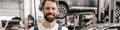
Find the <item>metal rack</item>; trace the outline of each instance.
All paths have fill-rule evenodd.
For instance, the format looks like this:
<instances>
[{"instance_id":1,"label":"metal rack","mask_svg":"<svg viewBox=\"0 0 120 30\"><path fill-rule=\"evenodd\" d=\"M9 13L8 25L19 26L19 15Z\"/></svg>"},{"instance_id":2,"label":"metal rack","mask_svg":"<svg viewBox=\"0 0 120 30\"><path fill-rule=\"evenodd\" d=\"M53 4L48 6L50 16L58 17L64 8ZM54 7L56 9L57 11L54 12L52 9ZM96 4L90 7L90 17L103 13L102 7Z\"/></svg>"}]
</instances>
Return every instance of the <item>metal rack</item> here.
<instances>
[{"instance_id":1,"label":"metal rack","mask_svg":"<svg viewBox=\"0 0 120 30\"><path fill-rule=\"evenodd\" d=\"M79 12L69 13L67 13L73 15L74 20L73 18L74 23L73 21L74 25L73 26L74 30L77 30L82 28L85 27L84 22L83 18L84 20L84 16L82 15L87 15L96 14L94 12L90 12L86 11L88 12L81 12L83 11ZM77 25L76 27L76 23L77 19L79 24L78 25L78 29L76 29ZM75 10L85 10L83 9L72 9ZM92 9L95 10L97 9Z\"/></svg>"}]
</instances>

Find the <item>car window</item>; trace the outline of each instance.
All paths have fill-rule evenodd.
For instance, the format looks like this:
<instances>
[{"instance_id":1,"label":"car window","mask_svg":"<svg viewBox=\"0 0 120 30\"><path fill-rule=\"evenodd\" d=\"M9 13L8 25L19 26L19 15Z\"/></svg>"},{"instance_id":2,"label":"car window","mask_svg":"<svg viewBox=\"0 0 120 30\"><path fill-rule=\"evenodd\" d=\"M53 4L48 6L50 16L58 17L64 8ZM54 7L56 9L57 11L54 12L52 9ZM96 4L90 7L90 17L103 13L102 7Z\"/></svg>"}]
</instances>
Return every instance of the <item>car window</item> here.
<instances>
[{"instance_id":1,"label":"car window","mask_svg":"<svg viewBox=\"0 0 120 30\"><path fill-rule=\"evenodd\" d=\"M73 6L78 6L89 7L97 7L98 0L71 0Z\"/></svg>"}]
</instances>

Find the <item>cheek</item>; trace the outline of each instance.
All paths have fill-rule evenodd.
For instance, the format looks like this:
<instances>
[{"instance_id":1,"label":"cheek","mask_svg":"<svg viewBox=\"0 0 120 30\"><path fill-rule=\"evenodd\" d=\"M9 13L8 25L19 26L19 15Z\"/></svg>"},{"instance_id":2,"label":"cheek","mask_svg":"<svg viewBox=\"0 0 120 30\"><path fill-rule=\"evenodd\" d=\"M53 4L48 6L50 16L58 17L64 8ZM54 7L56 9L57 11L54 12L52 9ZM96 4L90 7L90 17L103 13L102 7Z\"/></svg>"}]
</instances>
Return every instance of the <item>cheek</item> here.
<instances>
[{"instance_id":1,"label":"cheek","mask_svg":"<svg viewBox=\"0 0 120 30\"><path fill-rule=\"evenodd\" d=\"M57 15L58 15L58 11L53 12Z\"/></svg>"},{"instance_id":2,"label":"cheek","mask_svg":"<svg viewBox=\"0 0 120 30\"><path fill-rule=\"evenodd\" d=\"M42 11L45 16L46 12L44 11Z\"/></svg>"}]
</instances>

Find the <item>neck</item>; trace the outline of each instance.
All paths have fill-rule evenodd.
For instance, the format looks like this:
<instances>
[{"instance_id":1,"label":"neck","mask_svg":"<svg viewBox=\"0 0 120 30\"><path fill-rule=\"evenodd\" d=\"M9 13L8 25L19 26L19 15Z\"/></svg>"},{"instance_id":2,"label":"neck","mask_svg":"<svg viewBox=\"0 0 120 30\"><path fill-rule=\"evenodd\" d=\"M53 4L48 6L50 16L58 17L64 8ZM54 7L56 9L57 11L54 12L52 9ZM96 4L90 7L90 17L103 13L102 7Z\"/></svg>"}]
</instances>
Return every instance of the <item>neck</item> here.
<instances>
[{"instance_id":1,"label":"neck","mask_svg":"<svg viewBox=\"0 0 120 30\"><path fill-rule=\"evenodd\" d=\"M51 22L44 21L42 25L46 28L51 28L55 26L55 21Z\"/></svg>"}]
</instances>

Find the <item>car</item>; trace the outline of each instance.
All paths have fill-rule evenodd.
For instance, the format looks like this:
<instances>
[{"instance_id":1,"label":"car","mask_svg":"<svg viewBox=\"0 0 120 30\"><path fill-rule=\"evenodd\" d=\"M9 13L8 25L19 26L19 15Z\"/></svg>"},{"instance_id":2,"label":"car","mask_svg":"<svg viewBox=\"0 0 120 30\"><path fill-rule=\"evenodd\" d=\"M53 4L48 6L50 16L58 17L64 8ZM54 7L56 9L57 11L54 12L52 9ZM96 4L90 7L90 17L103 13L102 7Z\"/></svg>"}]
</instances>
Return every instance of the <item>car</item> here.
<instances>
[{"instance_id":1,"label":"car","mask_svg":"<svg viewBox=\"0 0 120 30\"><path fill-rule=\"evenodd\" d=\"M118 23L105 23L101 24L95 24L88 27L83 28L80 30L120 30L120 24Z\"/></svg>"},{"instance_id":2,"label":"car","mask_svg":"<svg viewBox=\"0 0 120 30\"><path fill-rule=\"evenodd\" d=\"M59 11L58 18L62 18L66 17L69 13L78 13L85 12L83 13L88 12L92 13L90 12L95 13L97 12L97 1L95 0L58 0L59 4Z\"/></svg>"}]
</instances>

